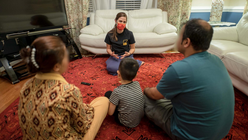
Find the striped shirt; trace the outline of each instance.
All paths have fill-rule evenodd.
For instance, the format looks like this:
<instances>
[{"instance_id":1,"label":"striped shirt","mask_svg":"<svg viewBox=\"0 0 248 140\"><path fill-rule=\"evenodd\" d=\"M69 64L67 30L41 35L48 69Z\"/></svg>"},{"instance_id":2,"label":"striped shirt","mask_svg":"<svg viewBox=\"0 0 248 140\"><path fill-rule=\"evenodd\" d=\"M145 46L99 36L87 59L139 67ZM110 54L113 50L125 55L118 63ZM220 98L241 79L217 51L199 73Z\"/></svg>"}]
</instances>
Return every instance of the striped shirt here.
<instances>
[{"instance_id":1,"label":"striped shirt","mask_svg":"<svg viewBox=\"0 0 248 140\"><path fill-rule=\"evenodd\" d=\"M120 85L119 87L115 88L110 97L110 102L117 106L118 104L118 113L119 111L118 117L120 121L124 126L131 127L135 127L139 124L141 120L144 115L144 98L143 93L140 86L139 82L135 81L125 85Z\"/></svg>"}]
</instances>

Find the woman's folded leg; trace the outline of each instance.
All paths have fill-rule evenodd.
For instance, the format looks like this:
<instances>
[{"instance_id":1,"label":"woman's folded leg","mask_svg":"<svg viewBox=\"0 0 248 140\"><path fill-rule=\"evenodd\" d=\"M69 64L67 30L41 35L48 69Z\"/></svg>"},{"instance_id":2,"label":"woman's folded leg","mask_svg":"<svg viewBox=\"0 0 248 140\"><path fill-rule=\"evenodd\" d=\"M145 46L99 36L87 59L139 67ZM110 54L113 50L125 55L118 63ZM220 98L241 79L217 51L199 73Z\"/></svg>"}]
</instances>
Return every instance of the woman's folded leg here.
<instances>
[{"instance_id":1,"label":"woman's folded leg","mask_svg":"<svg viewBox=\"0 0 248 140\"><path fill-rule=\"evenodd\" d=\"M115 76L116 74L117 76L117 71L119 67L120 61L122 60L118 59L114 58L115 57L110 56L108 60L106 61L107 69L108 73Z\"/></svg>"},{"instance_id":2,"label":"woman's folded leg","mask_svg":"<svg viewBox=\"0 0 248 140\"><path fill-rule=\"evenodd\" d=\"M86 134L85 133L84 140L94 140L95 136L96 136L101 125L107 114L109 106L109 99L105 97L99 97L95 99L89 104L92 105L94 108L94 118L90 127Z\"/></svg>"},{"instance_id":3,"label":"woman's folded leg","mask_svg":"<svg viewBox=\"0 0 248 140\"><path fill-rule=\"evenodd\" d=\"M135 59L137 61L140 67L144 62L139 60L137 60ZM134 57L132 56L134 55L129 55L131 56L127 56L134 59Z\"/></svg>"}]
</instances>

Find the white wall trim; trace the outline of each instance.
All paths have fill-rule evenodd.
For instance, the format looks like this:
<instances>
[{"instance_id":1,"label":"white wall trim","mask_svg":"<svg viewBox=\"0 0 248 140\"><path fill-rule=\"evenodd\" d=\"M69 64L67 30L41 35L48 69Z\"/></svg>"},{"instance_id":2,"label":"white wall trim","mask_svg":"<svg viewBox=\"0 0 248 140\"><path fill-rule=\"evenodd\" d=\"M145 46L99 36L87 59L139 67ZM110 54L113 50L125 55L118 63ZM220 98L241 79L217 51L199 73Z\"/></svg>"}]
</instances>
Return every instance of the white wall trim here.
<instances>
[{"instance_id":1,"label":"white wall trim","mask_svg":"<svg viewBox=\"0 0 248 140\"><path fill-rule=\"evenodd\" d=\"M192 6L191 11L192 12L211 12L211 6Z\"/></svg>"},{"instance_id":2,"label":"white wall trim","mask_svg":"<svg viewBox=\"0 0 248 140\"><path fill-rule=\"evenodd\" d=\"M223 12L243 12L244 10L244 6L224 6Z\"/></svg>"},{"instance_id":3,"label":"white wall trim","mask_svg":"<svg viewBox=\"0 0 248 140\"><path fill-rule=\"evenodd\" d=\"M244 7L242 6L224 6L223 12L243 12L244 11ZM211 6L194 6L191 8L191 12L194 12L192 13L197 12L211 12Z\"/></svg>"}]
</instances>

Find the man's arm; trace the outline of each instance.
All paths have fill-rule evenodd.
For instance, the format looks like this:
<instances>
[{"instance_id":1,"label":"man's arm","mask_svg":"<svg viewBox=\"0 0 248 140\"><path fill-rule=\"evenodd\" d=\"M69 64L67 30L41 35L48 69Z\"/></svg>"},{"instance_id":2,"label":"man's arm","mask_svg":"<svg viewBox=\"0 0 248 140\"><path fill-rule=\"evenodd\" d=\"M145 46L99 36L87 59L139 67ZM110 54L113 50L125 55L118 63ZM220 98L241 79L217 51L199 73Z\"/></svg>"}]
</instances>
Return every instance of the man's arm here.
<instances>
[{"instance_id":1,"label":"man's arm","mask_svg":"<svg viewBox=\"0 0 248 140\"><path fill-rule=\"evenodd\" d=\"M163 99L164 97L157 89L156 87L151 87L153 88L145 88L144 90L144 94L149 98L155 100Z\"/></svg>"},{"instance_id":2,"label":"man's arm","mask_svg":"<svg viewBox=\"0 0 248 140\"><path fill-rule=\"evenodd\" d=\"M156 100L162 99L164 98L172 100L170 99L172 99L179 94L182 93L183 90L180 79L177 73L171 64L163 75L162 79L161 79L156 87L151 88L147 88L144 90L144 94L150 98Z\"/></svg>"}]
</instances>

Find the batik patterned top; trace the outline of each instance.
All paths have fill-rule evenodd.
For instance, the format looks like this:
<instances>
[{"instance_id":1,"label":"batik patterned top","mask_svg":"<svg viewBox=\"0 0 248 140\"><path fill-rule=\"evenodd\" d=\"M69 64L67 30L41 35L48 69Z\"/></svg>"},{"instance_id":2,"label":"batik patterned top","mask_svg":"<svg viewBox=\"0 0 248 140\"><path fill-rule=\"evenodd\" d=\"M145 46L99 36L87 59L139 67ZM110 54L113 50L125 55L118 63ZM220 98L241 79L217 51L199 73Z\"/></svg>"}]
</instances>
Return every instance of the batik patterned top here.
<instances>
[{"instance_id":1,"label":"batik patterned top","mask_svg":"<svg viewBox=\"0 0 248 140\"><path fill-rule=\"evenodd\" d=\"M85 134L90 127L93 120L94 114L94 108L91 106L83 103L82 96L79 89L73 85L67 83L63 77L60 74L49 73L45 74L38 74L33 78L26 83L25 84L20 92L20 99L18 113L19 119L19 123L21 127L23 134L23 140L32 139L39 140L44 139L48 140L63 139L82 139Z\"/></svg>"}]
</instances>

